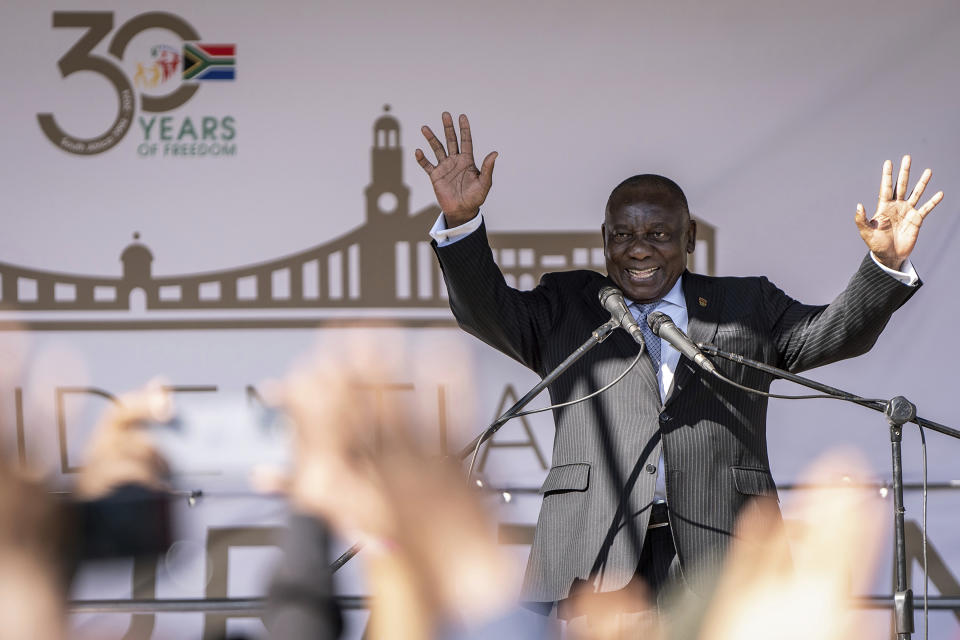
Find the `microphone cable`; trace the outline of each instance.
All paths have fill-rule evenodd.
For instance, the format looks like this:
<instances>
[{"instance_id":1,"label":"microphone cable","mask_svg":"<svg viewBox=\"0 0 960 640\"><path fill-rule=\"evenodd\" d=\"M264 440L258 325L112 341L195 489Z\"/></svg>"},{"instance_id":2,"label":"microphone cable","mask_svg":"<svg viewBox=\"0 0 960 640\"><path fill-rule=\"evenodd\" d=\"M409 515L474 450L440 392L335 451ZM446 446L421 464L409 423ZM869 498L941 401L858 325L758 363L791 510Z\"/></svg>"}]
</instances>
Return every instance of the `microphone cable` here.
<instances>
[{"instance_id":1,"label":"microphone cable","mask_svg":"<svg viewBox=\"0 0 960 640\"><path fill-rule=\"evenodd\" d=\"M636 366L644 352L642 348L638 354L627 368L613 380L601 388L587 395L577 399L552 405L542 408L523 411L511 417L512 418L538 413L579 403L592 398L604 392L613 386L621 380Z\"/></svg>"},{"instance_id":2,"label":"microphone cable","mask_svg":"<svg viewBox=\"0 0 960 640\"><path fill-rule=\"evenodd\" d=\"M641 356L645 353L645 349L641 348L637 355L629 365L614 379L606 385L587 395L577 399L548 406L543 408L523 411L511 416L508 421L515 418L542 412L575 404L588 400L604 392L616 384L626 376L637 364L640 360ZM472 477L478 453L482 444L487 441L480 440L477 443L471 456L471 461L468 470L467 477L468 481Z\"/></svg>"},{"instance_id":3,"label":"microphone cable","mask_svg":"<svg viewBox=\"0 0 960 640\"><path fill-rule=\"evenodd\" d=\"M794 400L815 399L829 399L845 401L872 408L885 405L886 400L848 397L828 394L813 394L789 395L772 393L763 391L746 386L736 382L726 377L717 371L713 371L714 376L729 385L746 392L770 398Z\"/></svg>"}]
</instances>

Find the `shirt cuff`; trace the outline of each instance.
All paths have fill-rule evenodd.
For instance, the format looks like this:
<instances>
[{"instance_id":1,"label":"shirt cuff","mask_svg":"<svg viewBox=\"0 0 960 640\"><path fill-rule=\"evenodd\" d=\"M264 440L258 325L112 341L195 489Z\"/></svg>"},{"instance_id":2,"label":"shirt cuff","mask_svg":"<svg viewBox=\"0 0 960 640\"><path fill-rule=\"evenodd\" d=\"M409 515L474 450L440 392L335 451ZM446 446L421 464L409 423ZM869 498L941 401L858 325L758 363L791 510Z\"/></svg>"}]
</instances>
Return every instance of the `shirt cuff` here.
<instances>
[{"instance_id":1,"label":"shirt cuff","mask_svg":"<svg viewBox=\"0 0 960 640\"><path fill-rule=\"evenodd\" d=\"M471 220L448 230L443 213L442 212L428 234L437 242L438 247L446 246L454 243L466 237L478 229L483 222L482 214L478 214Z\"/></svg>"},{"instance_id":2,"label":"shirt cuff","mask_svg":"<svg viewBox=\"0 0 960 640\"><path fill-rule=\"evenodd\" d=\"M870 254L874 262L885 272L902 283L909 286L915 286L919 281L919 277L911 261L907 259L902 266L903 271L898 271L890 268L882 264L872 252Z\"/></svg>"}]
</instances>

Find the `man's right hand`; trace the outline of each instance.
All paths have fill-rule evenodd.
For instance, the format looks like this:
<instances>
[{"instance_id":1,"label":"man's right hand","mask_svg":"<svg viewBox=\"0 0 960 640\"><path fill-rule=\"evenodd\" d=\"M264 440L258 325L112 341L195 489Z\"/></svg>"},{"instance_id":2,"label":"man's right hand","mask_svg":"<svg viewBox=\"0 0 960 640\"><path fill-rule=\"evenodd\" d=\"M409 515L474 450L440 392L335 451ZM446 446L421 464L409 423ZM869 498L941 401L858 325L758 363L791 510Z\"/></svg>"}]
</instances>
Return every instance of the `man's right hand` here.
<instances>
[{"instance_id":1,"label":"man's right hand","mask_svg":"<svg viewBox=\"0 0 960 640\"><path fill-rule=\"evenodd\" d=\"M469 122L466 115L459 115L460 137L460 147L450 112L443 112L442 119L447 147L443 146L428 126L422 126L422 133L437 156L437 165L432 165L420 148L415 151L416 160L430 177L438 203L442 210L448 229L468 222L477 215L492 185L492 173L498 152L491 152L485 157L479 170L475 163Z\"/></svg>"}]
</instances>

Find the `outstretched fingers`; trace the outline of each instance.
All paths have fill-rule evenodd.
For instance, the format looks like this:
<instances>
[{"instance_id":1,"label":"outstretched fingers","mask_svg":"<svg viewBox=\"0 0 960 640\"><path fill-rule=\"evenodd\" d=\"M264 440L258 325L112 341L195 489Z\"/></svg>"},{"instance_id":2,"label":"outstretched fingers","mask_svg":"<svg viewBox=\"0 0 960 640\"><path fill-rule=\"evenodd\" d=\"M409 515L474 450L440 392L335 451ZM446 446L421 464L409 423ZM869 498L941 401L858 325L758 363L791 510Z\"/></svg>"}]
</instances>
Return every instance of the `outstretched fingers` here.
<instances>
[{"instance_id":1,"label":"outstretched fingers","mask_svg":"<svg viewBox=\"0 0 960 640\"><path fill-rule=\"evenodd\" d=\"M111 406L105 413L101 423L109 424L112 429L123 430L141 425L146 422L164 422L173 417L173 410L172 394L161 379L154 379L141 389L121 395L117 403Z\"/></svg>"},{"instance_id":2,"label":"outstretched fingers","mask_svg":"<svg viewBox=\"0 0 960 640\"><path fill-rule=\"evenodd\" d=\"M862 203L858 203L856 212L855 217L855 221L857 225L861 230L866 231L872 228L870 222L867 218L866 213L864 207Z\"/></svg>"},{"instance_id":3,"label":"outstretched fingers","mask_svg":"<svg viewBox=\"0 0 960 640\"><path fill-rule=\"evenodd\" d=\"M469 121L465 114L461 114L459 117L461 152L468 155L472 158L473 154L472 137Z\"/></svg>"},{"instance_id":4,"label":"outstretched fingers","mask_svg":"<svg viewBox=\"0 0 960 640\"><path fill-rule=\"evenodd\" d=\"M415 151L415 158L420 166L421 166L428 175L432 174L433 171L436 167L428 161L424 153L421 149L417 148Z\"/></svg>"},{"instance_id":5,"label":"outstretched fingers","mask_svg":"<svg viewBox=\"0 0 960 640\"><path fill-rule=\"evenodd\" d=\"M460 153L458 145L457 137L451 114L448 112L443 112L442 116L442 120L447 146L447 151L449 155L455 155Z\"/></svg>"},{"instance_id":6,"label":"outstretched fingers","mask_svg":"<svg viewBox=\"0 0 960 640\"><path fill-rule=\"evenodd\" d=\"M488 190L492 187L492 175L495 162L498 156L498 152L490 152L484 159L481 166L479 179L483 186Z\"/></svg>"},{"instance_id":7,"label":"outstretched fingers","mask_svg":"<svg viewBox=\"0 0 960 640\"><path fill-rule=\"evenodd\" d=\"M443 146L432 131L429 126L424 125L421 129L421 131L436 156L438 163L446 158L447 154Z\"/></svg>"},{"instance_id":8,"label":"outstretched fingers","mask_svg":"<svg viewBox=\"0 0 960 640\"><path fill-rule=\"evenodd\" d=\"M931 177L932 173L929 168L924 170L920 178L911 195L907 201L911 206L915 207L919 201Z\"/></svg>"},{"instance_id":9,"label":"outstretched fingers","mask_svg":"<svg viewBox=\"0 0 960 640\"><path fill-rule=\"evenodd\" d=\"M908 186L911 161L911 155L903 155L897 182L895 197L898 200L904 200Z\"/></svg>"},{"instance_id":10,"label":"outstretched fingers","mask_svg":"<svg viewBox=\"0 0 960 640\"><path fill-rule=\"evenodd\" d=\"M879 195L879 200L878 204L881 206L893 200L892 166L892 162L890 160L886 160L883 165L881 185Z\"/></svg>"},{"instance_id":11,"label":"outstretched fingers","mask_svg":"<svg viewBox=\"0 0 960 640\"><path fill-rule=\"evenodd\" d=\"M941 202L943 198L944 192L940 191L935 194L925 203L920 207L917 211L921 218L921 220Z\"/></svg>"}]
</instances>

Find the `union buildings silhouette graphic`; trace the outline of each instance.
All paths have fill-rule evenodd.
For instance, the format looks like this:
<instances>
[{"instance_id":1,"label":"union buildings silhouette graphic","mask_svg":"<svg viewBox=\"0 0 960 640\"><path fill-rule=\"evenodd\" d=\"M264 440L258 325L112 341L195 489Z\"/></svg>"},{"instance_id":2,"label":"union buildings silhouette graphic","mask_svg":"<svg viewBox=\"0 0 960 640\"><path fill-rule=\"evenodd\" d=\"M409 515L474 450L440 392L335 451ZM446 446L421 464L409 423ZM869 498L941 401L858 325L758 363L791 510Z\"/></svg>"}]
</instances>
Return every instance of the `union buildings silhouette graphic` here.
<instances>
[{"instance_id":1,"label":"union buildings silhouette graphic","mask_svg":"<svg viewBox=\"0 0 960 640\"><path fill-rule=\"evenodd\" d=\"M34 313L17 325L37 329L171 328L357 325L356 319L347 320L341 313L334 317L257 318L254 313L269 310L376 309L384 313L365 318L368 325L443 326L453 324L449 316L440 317L434 312L419 320L408 311L390 315L390 311L447 308L446 290L426 233L441 211L435 204L411 213L409 207L409 189L402 180L403 152L400 142L400 125L387 108L374 124L370 184L365 188L366 218L361 226L329 241L294 254L259 263L211 272L166 276L152 274L153 253L134 235L134 241L121 253L122 273L119 277L79 275L38 270L0 262L0 307L4 312L117 312L86 320L78 313L70 313L70 319L57 319L58 313ZM601 235L597 230L586 232L489 232L493 253L509 284L522 289L533 288L543 272L579 268L604 269ZM702 270L713 273L715 229L698 220L699 253L706 252ZM169 311L189 312L189 317L171 318ZM202 318L202 311L217 311L216 318ZM152 311L166 311L160 320ZM138 308L143 307L135 316L127 312ZM16 322L18 313L6 314Z\"/></svg>"}]
</instances>

